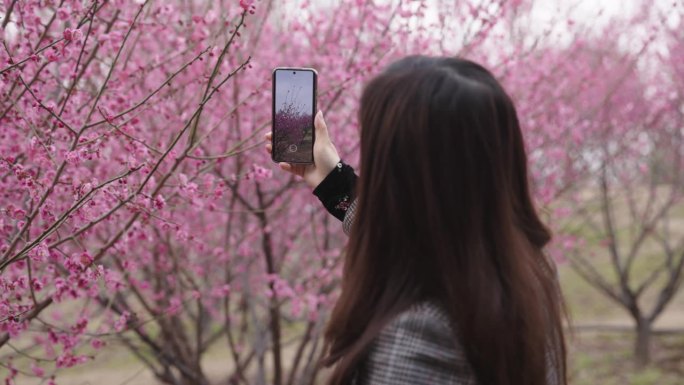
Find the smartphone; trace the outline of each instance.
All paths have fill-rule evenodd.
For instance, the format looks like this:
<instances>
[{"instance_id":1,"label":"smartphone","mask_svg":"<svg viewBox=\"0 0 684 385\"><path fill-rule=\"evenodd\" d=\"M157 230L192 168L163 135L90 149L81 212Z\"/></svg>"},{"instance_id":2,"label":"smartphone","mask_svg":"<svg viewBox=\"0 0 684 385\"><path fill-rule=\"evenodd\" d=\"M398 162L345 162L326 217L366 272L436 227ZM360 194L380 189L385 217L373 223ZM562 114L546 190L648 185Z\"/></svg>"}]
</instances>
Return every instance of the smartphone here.
<instances>
[{"instance_id":1,"label":"smartphone","mask_svg":"<svg viewBox=\"0 0 684 385\"><path fill-rule=\"evenodd\" d=\"M317 72L312 68L277 68L273 70L272 111L272 159L276 162L285 162L299 164L310 164L314 162L313 155L313 146L315 139L314 121L316 110Z\"/></svg>"}]
</instances>

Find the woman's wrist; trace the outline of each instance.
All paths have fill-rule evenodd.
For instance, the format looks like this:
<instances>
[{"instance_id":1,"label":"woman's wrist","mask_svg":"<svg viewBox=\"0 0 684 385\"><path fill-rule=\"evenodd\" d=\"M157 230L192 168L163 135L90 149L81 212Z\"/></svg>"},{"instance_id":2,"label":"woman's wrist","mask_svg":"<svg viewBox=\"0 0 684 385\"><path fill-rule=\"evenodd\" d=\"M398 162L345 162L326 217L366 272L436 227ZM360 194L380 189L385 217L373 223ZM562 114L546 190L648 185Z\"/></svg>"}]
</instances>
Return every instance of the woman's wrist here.
<instances>
[{"instance_id":1,"label":"woman's wrist","mask_svg":"<svg viewBox=\"0 0 684 385\"><path fill-rule=\"evenodd\" d=\"M356 176L352 167L340 160L313 191L313 194L317 196L327 210L338 219L343 220L347 210L355 198L355 188Z\"/></svg>"},{"instance_id":2,"label":"woman's wrist","mask_svg":"<svg viewBox=\"0 0 684 385\"><path fill-rule=\"evenodd\" d=\"M327 160L320 161L320 163L315 165L315 168L312 173L310 177L306 181L309 186L313 189L320 185L320 184L335 168L342 161L339 156L336 155Z\"/></svg>"}]
</instances>

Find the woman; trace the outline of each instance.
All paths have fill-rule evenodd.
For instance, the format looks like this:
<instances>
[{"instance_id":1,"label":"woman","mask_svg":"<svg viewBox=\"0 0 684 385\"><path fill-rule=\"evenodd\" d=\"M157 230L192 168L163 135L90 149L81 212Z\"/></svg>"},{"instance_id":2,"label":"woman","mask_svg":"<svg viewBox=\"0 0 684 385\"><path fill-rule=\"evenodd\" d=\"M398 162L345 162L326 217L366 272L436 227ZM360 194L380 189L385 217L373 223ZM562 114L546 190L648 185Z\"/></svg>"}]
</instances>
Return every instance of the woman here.
<instances>
[{"instance_id":1,"label":"woman","mask_svg":"<svg viewBox=\"0 0 684 385\"><path fill-rule=\"evenodd\" d=\"M542 251L552 236L538 217L529 190L525 149L514 104L492 74L478 64L463 59L414 56L397 61L366 85L360 104L361 141L360 176L358 180L349 166L342 163L329 137L320 111L316 118L315 165L304 166L281 163L280 167L304 178L331 213L344 221L349 237L340 297L334 308L325 335L327 350L323 363L333 367L330 384L401 384L566 385L565 348L562 324L563 307L554 267Z\"/></svg>"}]
</instances>

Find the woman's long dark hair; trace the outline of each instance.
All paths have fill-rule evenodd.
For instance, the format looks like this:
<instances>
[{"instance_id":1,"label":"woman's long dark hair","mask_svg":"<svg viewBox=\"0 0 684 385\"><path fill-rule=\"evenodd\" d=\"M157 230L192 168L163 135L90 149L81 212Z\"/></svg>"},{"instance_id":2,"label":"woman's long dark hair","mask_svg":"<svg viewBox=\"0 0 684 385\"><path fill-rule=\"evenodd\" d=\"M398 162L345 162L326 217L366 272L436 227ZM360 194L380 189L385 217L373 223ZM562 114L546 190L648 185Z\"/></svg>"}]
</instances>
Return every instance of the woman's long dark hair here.
<instances>
[{"instance_id":1,"label":"woman's long dark hair","mask_svg":"<svg viewBox=\"0 0 684 385\"><path fill-rule=\"evenodd\" d=\"M539 218L530 195L525 148L513 102L491 73L478 64L463 59L411 56L396 62L366 85L361 101L361 159L356 218L351 230L343 275L341 295L334 309L325 335L327 354L322 363L334 366L330 384L346 384L374 338L393 317L418 301L429 299L439 302L450 316L454 329L472 367L480 385L545 385L549 375L558 384L566 384L565 345L562 326L563 307L554 269L541 251L552 235Z\"/></svg>"}]
</instances>

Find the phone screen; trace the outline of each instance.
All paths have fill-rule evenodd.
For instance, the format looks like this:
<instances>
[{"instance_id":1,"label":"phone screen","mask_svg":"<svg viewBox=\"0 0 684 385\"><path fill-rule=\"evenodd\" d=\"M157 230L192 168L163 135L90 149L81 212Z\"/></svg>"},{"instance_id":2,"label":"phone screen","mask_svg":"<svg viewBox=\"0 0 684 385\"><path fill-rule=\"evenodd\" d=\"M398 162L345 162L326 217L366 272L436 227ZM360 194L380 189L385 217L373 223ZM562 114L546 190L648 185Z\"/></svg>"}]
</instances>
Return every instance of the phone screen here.
<instances>
[{"instance_id":1,"label":"phone screen","mask_svg":"<svg viewBox=\"0 0 684 385\"><path fill-rule=\"evenodd\" d=\"M301 163L313 163L314 123L316 98L316 73L313 69L293 68L277 68L273 75L273 111L272 156L274 161L278 162Z\"/></svg>"}]
</instances>

